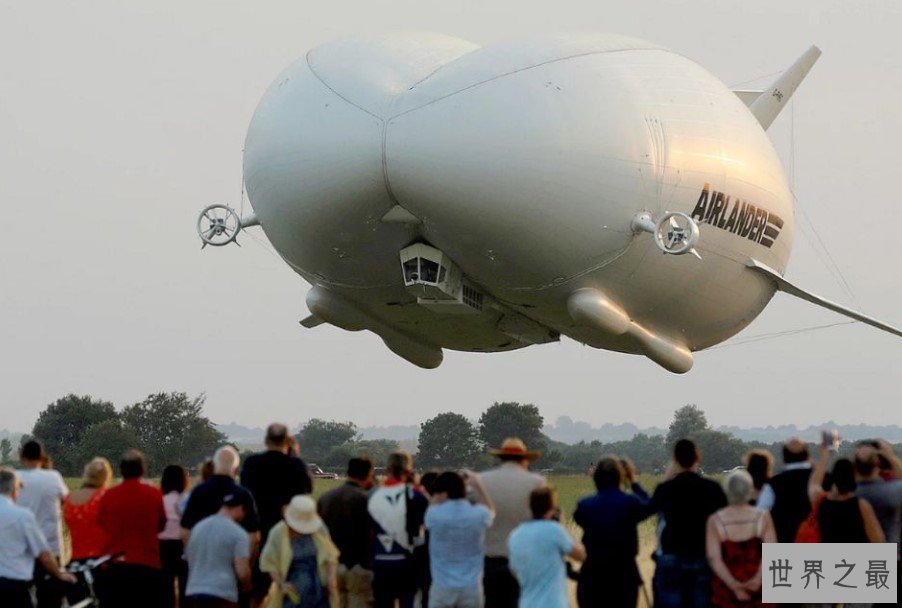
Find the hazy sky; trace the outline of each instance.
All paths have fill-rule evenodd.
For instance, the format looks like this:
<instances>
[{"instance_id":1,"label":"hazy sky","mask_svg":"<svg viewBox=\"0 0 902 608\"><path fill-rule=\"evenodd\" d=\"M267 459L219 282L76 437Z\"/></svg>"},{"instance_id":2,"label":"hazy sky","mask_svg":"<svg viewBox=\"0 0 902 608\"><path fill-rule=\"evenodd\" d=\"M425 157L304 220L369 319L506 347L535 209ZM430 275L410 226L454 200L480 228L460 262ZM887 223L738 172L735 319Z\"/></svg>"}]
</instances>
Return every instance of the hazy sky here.
<instances>
[{"instance_id":1,"label":"hazy sky","mask_svg":"<svg viewBox=\"0 0 902 608\"><path fill-rule=\"evenodd\" d=\"M390 353L377 337L330 328L301 329L307 285L265 247L245 236L240 247L201 250L194 228L197 211L214 200L238 204L242 146L248 121L266 86L284 66L318 43L349 34L399 29L430 29L486 44L506 37L550 31L610 31L649 39L691 58L731 85L788 67L813 42L824 54L795 97L795 188L805 214L797 211L797 237L788 277L823 295L852 304L821 258L811 224L826 244L864 311L902 326L900 143L902 136L902 10L896 2L675 1L637 2L485 0L456 2L406 1L184 2L31 2L0 0L0 192L4 227L0 258L0 427L27 431L43 406L67 392L88 393L125 406L159 390L207 391L210 418L259 426L275 418L295 424L312 416L352 419L362 425L418 422L448 409L474 417L495 399L535 402L549 421L563 414L594 423L633 421L641 425L665 425L676 406L696 401L715 424L756 425L823 422L901 423L902 340L865 326L851 325L699 353L689 375L673 376L644 358L599 351L569 341L496 356L447 352L442 368L421 371ZM780 293L740 338L844 320ZM791 165L789 110L769 130L785 165Z\"/></svg>"}]
</instances>

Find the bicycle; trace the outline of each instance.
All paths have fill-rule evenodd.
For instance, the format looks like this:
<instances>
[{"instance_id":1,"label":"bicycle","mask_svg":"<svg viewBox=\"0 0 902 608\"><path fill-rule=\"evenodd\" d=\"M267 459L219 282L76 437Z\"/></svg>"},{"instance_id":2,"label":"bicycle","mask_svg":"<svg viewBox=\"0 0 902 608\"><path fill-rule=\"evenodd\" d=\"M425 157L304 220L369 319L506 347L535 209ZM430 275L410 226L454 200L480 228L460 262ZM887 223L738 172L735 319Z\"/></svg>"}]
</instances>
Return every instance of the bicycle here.
<instances>
[{"instance_id":1,"label":"bicycle","mask_svg":"<svg viewBox=\"0 0 902 608\"><path fill-rule=\"evenodd\" d=\"M111 560L115 556L111 555L105 555L100 557L83 560L75 561L71 563L67 566L66 570L82 579L88 592L88 597L70 606L70 608L97 608L101 605L94 588L95 579L94 571Z\"/></svg>"}]
</instances>

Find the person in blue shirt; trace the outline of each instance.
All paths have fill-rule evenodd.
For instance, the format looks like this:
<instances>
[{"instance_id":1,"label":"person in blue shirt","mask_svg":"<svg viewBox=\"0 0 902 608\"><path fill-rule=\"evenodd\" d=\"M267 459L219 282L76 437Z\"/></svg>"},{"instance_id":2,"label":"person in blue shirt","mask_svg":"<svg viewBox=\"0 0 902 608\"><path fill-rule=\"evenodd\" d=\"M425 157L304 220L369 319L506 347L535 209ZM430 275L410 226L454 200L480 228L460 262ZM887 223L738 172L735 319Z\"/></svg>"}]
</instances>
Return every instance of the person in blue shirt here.
<instances>
[{"instance_id":1,"label":"person in blue shirt","mask_svg":"<svg viewBox=\"0 0 902 608\"><path fill-rule=\"evenodd\" d=\"M636 562L638 547L637 524L654 513L648 493L636 480L635 469L630 461L605 456L598 463L592 476L598 493L580 500L574 514L574 520L583 530L587 557L580 573L577 590L577 599L580 607L603 606L635 608L642 580ZM621 490L624 479L630 484L632 494Z\"/></svg>"},{"instance_id":2,"label":"person in blue shirt","mask_svg":"<svg viewBox=\"0 0 902 608\"><path fill-rule=\"evenodd\" d=\"M429 594L429 608L480 608L483 604L482 582L484 559L485 532L494 519L494 507L476 473L466 473L466 480L473 489L477 500L482 504L471 504L467 499L466 482L461 474L449 471L440 474L433 483L432 502L425 515L425 527L429 534L429 553L432 582Z\"/></svg>"},{"instance_id":3,"label":"person in blue shirt","mask_svg":"<svg viewBox=\"0 0 902 608\"><path fill-rule=\"evenodd\" d=\"M530 495L529 504L533 519L519 525L508 538L509 564L520 585L519 608L568 608L567 578L564 557L570 557L581 562L587 556L581 543L571 538L566 529L556 519L559 514L554 490L548 487L535 489Z\"/></svg>"}]
</instances>

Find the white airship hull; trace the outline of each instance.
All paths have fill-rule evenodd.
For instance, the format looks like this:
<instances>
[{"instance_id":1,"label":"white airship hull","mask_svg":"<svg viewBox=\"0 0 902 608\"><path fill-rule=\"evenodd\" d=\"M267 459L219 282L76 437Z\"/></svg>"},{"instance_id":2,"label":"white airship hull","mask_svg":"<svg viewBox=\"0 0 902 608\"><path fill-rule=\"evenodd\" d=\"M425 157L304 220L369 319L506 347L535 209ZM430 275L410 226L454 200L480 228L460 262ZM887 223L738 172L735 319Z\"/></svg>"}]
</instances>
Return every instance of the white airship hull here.
<instances>
[{"instance_id":1,"label":"white airship hull","mask_svg":"<svg viewBox=\"0 0 902 608\"><path fill-rule=\"evenodd\" d=\"M439 364L441 349L490 352L519 348L564 335L599 348L648 355L672 371L688 371L692 352L722 342L744 328L761 312L775 292L775 282L746 268L750 258L785 273L793 241L793 204L781 164L762 126L744 103L715 77L684 57L646 42L614 36L543 38L481 48L469 42L433 34L406 34L334 43L315 49L284 71L265 94L252 120L245 147L245 181L257 219L280 255L316 289L307 301L316 317L344 328L376 331L394 351L427 368ZM398 252L415 242L428 243L453 261L468 280L495 304L483 314L443 314L440 307L426 307L405 287ZM649 234L632 230L632 219L644 210L656 218L669 210L692 215L700 225L699 258L662 254ZM605 297L633 329L575 320L571 295L586 288ZM654 340L677 351L670 366L653 356Z\"/></svg>"}]
</instances>

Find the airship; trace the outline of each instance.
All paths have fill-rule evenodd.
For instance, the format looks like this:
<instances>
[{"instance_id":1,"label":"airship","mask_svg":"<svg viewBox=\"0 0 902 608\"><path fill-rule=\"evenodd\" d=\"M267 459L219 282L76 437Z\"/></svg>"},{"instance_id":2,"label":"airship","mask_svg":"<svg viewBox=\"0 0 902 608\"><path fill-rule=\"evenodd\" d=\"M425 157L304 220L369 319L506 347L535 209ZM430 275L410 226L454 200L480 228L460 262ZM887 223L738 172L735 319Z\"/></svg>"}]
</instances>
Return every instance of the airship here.
<instances>
[{"instance_id":1,"label":"airship","mask_svg":"<svg viewBox=\"0 0 902 608\"><path fill-rule=\"evenodd\" d=\"M414 32L342 39L312 49L277 76L260 101L247 131L243 161L244 183L253 212L241 218L229 205L212 204L200 213L196 227L205 246L233 243L241 230L259 226L283 260L308 283L306 329L324 324L377 334L391 351L421 368L439 367L445 349L480 353L501 352L558 341L564 336L595 348L644 356L674 374L692 369L693 353L723 342L748 326L779 290L901 337L900 329L813 294L785 278L794 236L793 198L781 162L766 132L821 54L815 46L805 52L766 89L734 91L690 59L647 41L616 35L533 36L483 46L443 34Z\"/></svg>"}]
</instances>

